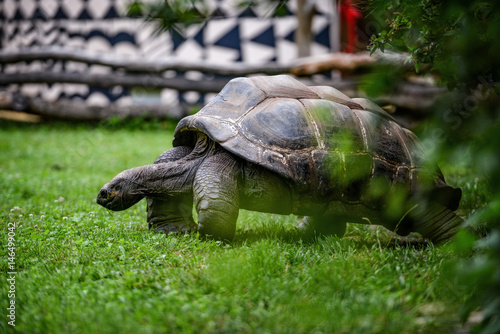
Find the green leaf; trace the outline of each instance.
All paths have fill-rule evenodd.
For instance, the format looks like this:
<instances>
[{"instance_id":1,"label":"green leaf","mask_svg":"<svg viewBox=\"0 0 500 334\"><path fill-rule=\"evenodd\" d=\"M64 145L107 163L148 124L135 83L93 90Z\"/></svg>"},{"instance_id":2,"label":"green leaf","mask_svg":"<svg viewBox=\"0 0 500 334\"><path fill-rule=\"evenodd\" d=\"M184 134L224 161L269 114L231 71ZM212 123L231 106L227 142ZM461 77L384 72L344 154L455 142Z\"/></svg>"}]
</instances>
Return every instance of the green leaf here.
<instances>
[{"instance_id":1,"label":"green leaf","mask_svg":"<svg viewBox=\"0 0 500 334\"><path fill-rule=\"evenodd\" d=\"M474 246L476 241L476 237L470 232L464 229L460 230L460 232L459 230L454 239L453 245L454 249L457 253L462 254L468 253L472 250Z\"/></svg>"}]
</instances>

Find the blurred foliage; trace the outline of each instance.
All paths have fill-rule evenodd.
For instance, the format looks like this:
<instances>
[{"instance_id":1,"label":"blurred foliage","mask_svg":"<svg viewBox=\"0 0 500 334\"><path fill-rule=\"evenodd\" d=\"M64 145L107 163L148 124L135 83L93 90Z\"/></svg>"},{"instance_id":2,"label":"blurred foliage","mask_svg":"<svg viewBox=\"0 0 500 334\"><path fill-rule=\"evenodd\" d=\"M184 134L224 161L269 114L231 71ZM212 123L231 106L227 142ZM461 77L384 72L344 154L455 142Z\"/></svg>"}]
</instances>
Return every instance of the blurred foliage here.
<instances>
[{"instance_id":1,"label":"blurred foliage","mask_svg":"<svg viewBox=\"0 0 500 334\"><path fill-rule=\"evenodd\" d=\"M157 28L157 32L167 31L175 35L183 36L185 31L190 25L201 24L207 20L213 18L221 17L225 14L218 12L216 1L204 0L164 0L151 2L137 1L132 2L128 7L128 15L134 17L143 17L145 21L155 23ZM289 15L286 4L289 0L240 0L234 3L241 8L264 7L266 15L276 17Z\"/></svg>"},{"instance_id":2,"label":"blurred foliage","mask_svg":"<svg viewBox=\"0 0 500 334\"><path fill-rule=\"evenodd\" d=\"M178 121L174 119L170 119L168 118L162 119L151 117L147 114L146 114L141 117L128 118L124 118L116 116L107 119L100 122L100 126L104 129L113 130L118 130L127 129L133 131L153 131L160 130L173 131L175 128Z\"/></svg>"},{"instance_id":3,"label":"blurred foliage","mask_svg":"<svg viewBox=\"0 0 500 334\"><path fill-rule=\"evenodd\" d=\"M433 108L433 117L421 127L423 143L432 161L446 161L466 166L470 174L480 179L483 195L479 200L483 201L467 220L468 230L461 231L454 243L454 247L467 258L459 262L457 271L460 282L474 291L465 305L463 315L464 322L477 307L482 307L483 321L471 331L475 333L500 333L500 158L498 152L500 145L500 125L499 86L500 68L498 61L500 54L500 41L497 36L500 31L500 2L493 0L486 1L454 0L375 0L371 3L372 15L381 25L380 33L372 37L371 52L390 50L408 52L415 65L415 69L422 74L430 75L439 83L448 87L451 91ZM487 233L477 235L477 227L478 223L486 227ZM464 191L476 191L469 183L462 185ZM404 76L394 76L393 70L391 79L393 83ZM380 77L379 73L371 76L368 81ZM472 200L466 192L463 197Z\"/></svg>"},{"instance_id":4,"label":"blurred foliage","mask_svg":"<svg viewBox=\"0 0 500 334\"><path fill-rule=\"evenodd\" d=\"M168 31L181 34L190 25L202 23L207 16L209 11L206 0L190 0L192 1L181 0L166 1L150 2L146 2L136 1L130 4L128 8L128 15L134 17L142 17L148 22L155 22L157 25L157 32Z\"/></svg>"},{"instance_id":5,"label":"blurred foliage","mask_svg":"<svg viewBox=\"0 0 500 334\"><path fill-rule=\"evenodd\" d=\"M500 52L500 43L495 41L497 33L500 29L500 3L494 0L487 1L449 0L412 0L408 1L386 0L374 0L374 10L382 17L387 17L386 26L378 36L372 36L371 52L377 49L384 51L386 45L390 45L393 49L408 52L415 63L416 70L424 73L433 72L439 74L441 81L451 88L462 86L466 88L476 88L478 84L497 82L500 72L500 68L496 66Z\"/></svg>"}]
</instances>

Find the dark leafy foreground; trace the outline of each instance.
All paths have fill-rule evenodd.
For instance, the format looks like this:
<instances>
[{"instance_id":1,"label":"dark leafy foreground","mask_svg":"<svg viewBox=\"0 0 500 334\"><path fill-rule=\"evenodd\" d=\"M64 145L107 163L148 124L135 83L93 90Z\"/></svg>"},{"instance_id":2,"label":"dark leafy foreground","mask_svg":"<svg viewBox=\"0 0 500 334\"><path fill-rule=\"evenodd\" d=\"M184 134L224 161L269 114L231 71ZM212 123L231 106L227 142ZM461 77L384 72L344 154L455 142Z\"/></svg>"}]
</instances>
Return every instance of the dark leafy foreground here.
<instances>
[{"instance_id":1,"label":"dark leafy foreground","mask_svg":"<svg viewBox=\"0 0 500 334\"><path fill-rule=\"evenodd\" d=\"M500 30L500 3L494 0L484 1L446 0L442 1L424 0L399 1L387 0L371 1L373 17L380 25L381 33L373 37L372 50L396 49L410 53L418 71L429 74L439 82L454 90L433 109L433 119L428 122L423 132L431 156L438 161L460 162L468 168L468 173L482 179L480 188L468 187L464 189L469 195L465 203L480 197L484 204L480 210L473 212L467 224L479 233L462 233L454 246L467 253L475 249L475 255L466 261L460 262L458 276L460 281L476 292L465 304L463 312L464 319L469 317L472 311L479 307L483 311L484 320L473 332L490 333L500 333L500 158L498 151L500 140L499 124L500 108L500 68L498 64L500 45L498 34ZM402 74L395 71L388 71L393 75L385 79L395 87ZM373 94L381 94L380 87L368 79L368 86ZM382 78L385 74L377 74L373 77Z\"/></svg>"}]
</instances>

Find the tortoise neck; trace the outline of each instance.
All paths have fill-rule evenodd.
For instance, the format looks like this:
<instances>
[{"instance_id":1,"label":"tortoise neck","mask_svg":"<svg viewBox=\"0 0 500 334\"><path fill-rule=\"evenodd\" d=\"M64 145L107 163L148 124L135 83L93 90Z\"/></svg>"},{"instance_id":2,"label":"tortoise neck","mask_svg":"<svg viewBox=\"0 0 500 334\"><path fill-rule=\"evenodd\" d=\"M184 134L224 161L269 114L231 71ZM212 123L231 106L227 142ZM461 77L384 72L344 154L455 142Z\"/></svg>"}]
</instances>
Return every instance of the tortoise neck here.
<instances>
[{"instance_id":1,"label":"tortoise neck","mask_svg":"<svg viewBox=\"0 0 500 334\"><path fill-rule=\"evenodd\" d=\"M149 165L133 168L127 171L131 173L132 182L136 183L139 189L142 189L142 195L155 198L162 198L166 199L179 194L184 194L192 191L193 179L197 169L202 160L200 159L186 161L183 158L182 161L176 161Z\"/></svg>"},{"instance_id":2,"label":"tortoise neck","mask_svg":"<svg viewBox=\"0 0 500 334\"><path fill-rule=\"evenodd\" d=\"M178 160L164 163L160 163L134 168L130 170L137 174L135 178L142 184L144 190L143 195L150 197L167 199L180 194L186 194L192 192L193 181L198 168L205 159L219 151L222 150L218 144L210 140L206 135L199 132L195 146L190 154Z\"/></svg>"}]
</instances>

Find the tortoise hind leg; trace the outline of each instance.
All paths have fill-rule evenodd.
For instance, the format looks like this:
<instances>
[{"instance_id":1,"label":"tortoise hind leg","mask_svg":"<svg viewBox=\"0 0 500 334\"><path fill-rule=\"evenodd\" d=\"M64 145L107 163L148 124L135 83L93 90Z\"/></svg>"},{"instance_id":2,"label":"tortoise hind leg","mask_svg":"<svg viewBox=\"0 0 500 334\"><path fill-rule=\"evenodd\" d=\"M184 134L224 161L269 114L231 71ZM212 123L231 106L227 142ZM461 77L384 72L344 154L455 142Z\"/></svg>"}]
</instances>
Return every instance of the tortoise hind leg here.
<instances>
[{"instance_id":1,"label":"tortoise hind leg","mask_svg":"<svg viewBox=\"0 0 500 334\"><path fill-rule=\"evenodd\" d=\"M316 236L320 235L341 237L345 234L346 228L346 224L345 220L335 216L329 215L324 215L322 216L308 216L303 218L301 223L299 224L298 229L302 231L307 235Z\"/></svg>"},{"instance_id":2,"label":"tortoise hind leg","mask_svg":"<svg viewBox=\"0 0 500 334\"><path fill-rule=\"evenodd\" d=\"M230 154L226 153L221 153L206 158L199 168L196 174L193 187L195 205L198 215L198 229L201 234L218 240L231 241L234 237L239 209L238 174L238 167L236 162Z\"/></svg>"},{"instance_id":3,"label":"tortoise hind leg","mask_svg":"<svg viewBox=\"0 0 500 334\"><path fill-rule=\"evenodd\" d=\"M413 226L413 230L421 234L424 238L428 238L435 243L442 243L452 239L464 221L455 212L444 206L439 204L432 204L428 205L418 205L410 214L410 219Z\"/></svg>"}]
</instances>

